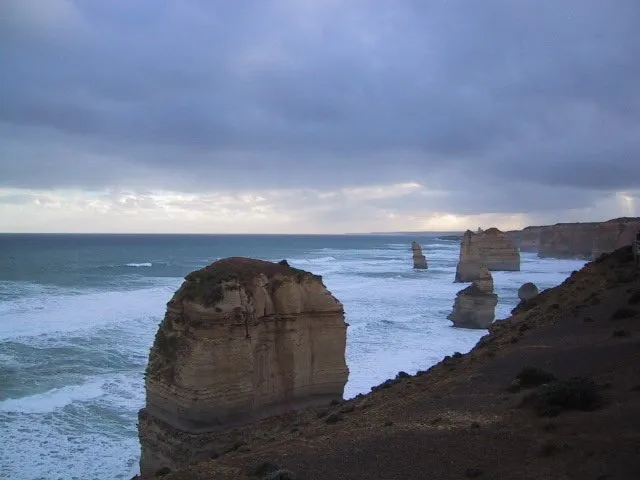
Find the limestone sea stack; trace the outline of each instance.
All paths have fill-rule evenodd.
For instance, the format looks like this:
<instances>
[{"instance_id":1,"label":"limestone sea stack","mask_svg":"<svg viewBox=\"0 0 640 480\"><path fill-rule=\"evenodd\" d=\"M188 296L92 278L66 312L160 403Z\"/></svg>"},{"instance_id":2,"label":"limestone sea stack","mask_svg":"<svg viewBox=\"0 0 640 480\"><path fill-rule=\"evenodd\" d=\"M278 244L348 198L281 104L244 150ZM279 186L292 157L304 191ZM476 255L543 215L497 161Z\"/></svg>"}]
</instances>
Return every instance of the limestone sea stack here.
<instances>
[{"instance_id":1,"label":"limestone sea stack","mask_svg":"<svg viewBox=\"0 0 640 480\"><path fill-rule=\"evenodd\" d=\"M494 292L492 276L486 267L482 267L479 272L479 279L475 281L469 286L459 292L456 296L452 312L447 318L452 321L455 327L481 329L487 328L495 320L495 308L498 302L498 297Z\"/></svg>"},{"instance_id":2,"label":"limestone sea stack","mask_svg":"<svg viewBox=\"0 0 640 480\"><path fill-rule=\"evenodd\" d=\"M413 240L412 245L413 259L414 269L427 269L428 267L426 259L422 252L422 246L417 242Z\"/></svg>"},{"instance_id":3,"label":"limestone sea stack","mask_svg":"<svg viewBox=\"0 0 640 480\"><path fill-rule=\"evenodd\" d=\"M512 235L508 235L495 228L490 228L477 234L467 229L461 240L459 259L456 271L455 282L466 282L473 281L479 278L481 266L485 266L492 271L520 271L520 254Z\"/></svg>"},{"instance_id":4,"label":"limestone sea stack","mask_svg":"<svg viewBox=\"0 0 640 480\"><path fill-rule=\"evenodd\" d=\"M341 400L349 372L345 361L346 327L343 305L328 291L319 276L281 264L245 258L234 257L220 260L185 277L185 281L167 304L167 311L156 335L145 374L146 404L139 412L139 435L141 446L140 472L145 478L164 468L174 470L217 455L229 447L230 438L225 431L263 418L314 405L325 405L334 400Z\"/></svg>"}]
</instances>

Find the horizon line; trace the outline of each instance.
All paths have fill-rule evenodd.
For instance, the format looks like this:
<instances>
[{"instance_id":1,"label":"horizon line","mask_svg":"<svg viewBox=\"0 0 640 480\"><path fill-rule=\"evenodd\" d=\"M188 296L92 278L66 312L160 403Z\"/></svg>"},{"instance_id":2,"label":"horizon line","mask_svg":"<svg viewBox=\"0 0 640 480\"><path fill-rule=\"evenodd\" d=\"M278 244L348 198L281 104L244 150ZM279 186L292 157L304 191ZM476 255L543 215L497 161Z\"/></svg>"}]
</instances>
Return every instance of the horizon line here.
<instances>
[{"instance_id":1,"label":"horizon line","mask_svg":"<svg viewBox=\"0 0 640 480\"><path fill-rule=\"evenodd\" d=\"M300 236L304 235L313 236L337 236L360 235L388 235L411 234L429 234L436 233L440 234L449 233L451 234L464 233L464 230L416 230L416 231L360 232L326 233L254 233L224 232L212 232L208 233L200 232L121 232L27 232L0 232L0 235L191 235L195 236L199 235L203 236L210 235L225 235L234 236L245 235L268 236L282 236L286 235L295 236Z\"/></svg>"}]
</instances>

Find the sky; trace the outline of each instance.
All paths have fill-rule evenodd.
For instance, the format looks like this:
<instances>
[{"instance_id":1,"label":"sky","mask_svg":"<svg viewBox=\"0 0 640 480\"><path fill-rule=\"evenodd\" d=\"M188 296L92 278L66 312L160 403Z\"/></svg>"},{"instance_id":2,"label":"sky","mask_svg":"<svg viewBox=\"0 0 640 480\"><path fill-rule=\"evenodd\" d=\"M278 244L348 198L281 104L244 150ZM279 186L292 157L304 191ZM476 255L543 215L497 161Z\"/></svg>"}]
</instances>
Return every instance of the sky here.
<instances>
[{"instance_id":1,"label":"sky","mask_svg":"<svg viewBox=\"0 0 640 480\"><path fill-rule=\"evenodd\" d=\"M0 5L0 232L333 233L383 231L450 231L495 226L506 229L565 221L593 221L640 214L640 4L637 0L203 0L1 0Z\"/></svg>"}]
</instances>

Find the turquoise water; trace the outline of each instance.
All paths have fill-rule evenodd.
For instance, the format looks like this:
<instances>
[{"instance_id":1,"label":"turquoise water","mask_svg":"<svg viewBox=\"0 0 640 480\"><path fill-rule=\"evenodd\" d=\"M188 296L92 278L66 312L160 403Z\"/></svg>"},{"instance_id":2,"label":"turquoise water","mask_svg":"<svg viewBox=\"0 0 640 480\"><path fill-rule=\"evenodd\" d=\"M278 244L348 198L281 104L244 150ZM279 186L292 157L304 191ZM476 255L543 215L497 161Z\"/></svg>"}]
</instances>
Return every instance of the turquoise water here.
<instances>
[{"instance_id":1,"label":"turquoise water","mask_svg":"<svg viewBox=\"0 0 640 480\"><path fill-rule=\"evenodd\" d=\"M344 303L348 324L347 361L351 372L345 391L346 398L369 391L371 387L403 370L411 373L430 366L449 353L468 351L485 332L453 328L447 319L455 294L463 285L453 283L459 243L427 235L300 236L260 235L0 235L0 466L0 474L12 479L128 479L138 471L137 411L144 403L143 374L153 337L164 312L165 305L186 274L225 256L246 256L276 261L285 258L294 266L322 275L326 286ZM517 288L526 281L534 281L541 289L555 285L585 263L580 261L541 259L524 253L521 272L493 272L499 303L496 316L504 318L515 304ZM410 244L414 239L422 243L430 266L428 271L412 270Z\"/></svg>"}]
</instances>

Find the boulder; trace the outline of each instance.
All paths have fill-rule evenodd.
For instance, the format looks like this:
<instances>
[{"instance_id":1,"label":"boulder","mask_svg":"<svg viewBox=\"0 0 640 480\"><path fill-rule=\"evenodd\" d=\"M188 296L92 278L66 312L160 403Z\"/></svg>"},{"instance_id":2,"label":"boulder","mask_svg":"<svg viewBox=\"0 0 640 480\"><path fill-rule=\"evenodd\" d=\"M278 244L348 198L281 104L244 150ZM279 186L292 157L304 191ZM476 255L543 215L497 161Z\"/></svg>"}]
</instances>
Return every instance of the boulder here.
<instances>
[{"instance_id":1,"label":"boulder","mask_svg":"<svg viewBox=\"0 0 640 480\"><path fill-rule=\"evenodd\" d=\"M533 298L538 295L539 291L536 285L530 282L526 282L519 288L518 292L518 296L521 301L527 301Z\"/></svg>"},{"instance_id":2,"label":"boulder","mask_svg":"<svg viewBox=\"0 0 640 480\"><path fill-rule=\"evenodd\" d=\"M480 278L467 287L457 293L452 312L447 318L452 321L455 327L466 328L483 329L487 328L495 320L495 308L498 302L498 297L493 292L493 279L487 268L483 267L480 270Z\"/></svg>"},{"instance_id":3,"label":"boulder","mask_svg":"<svg viewBox=\"0 0 640 480\"><path fill-rule=\"evenodd\" d=\"M414 269L427 269L428 267L426 259L422 252L422 248L420 244L414 241L413 240L412 245L413 259Z\"/></svg>"},{"instance_id":4,"label":"boulder","mask_svg":"<svg viewBox=\"0 0 640 480\"><path fill-rule=\"evenodd\" d=\"M520 254L512 235L508 235L495 228L490 228L477 234L467 229L461 240L459 259L456 271L455 282L466 282L473 281L479 278L481 266L485 266L490 271L520 271Z\"/></svg>"},{"instance_id":5,"label":"boulder","mask_svg":"<svg viewBox=\"0 0 640 480\"><path fill-rule=\"evenodd\" d=\"M175 470L205 459L209 459L233 447L233 428L264 418L313 405L322 405L341 400L349 372L345 361L346 329L343 306L327 289L319 276L281 264L236 257L221 260L186 276L185 281L167 304L167 311L156 335L145 374L146 404L139 412L139 435L141 446L140 471L146 478L162 468Z\"/></svg>"}]
</instances>

